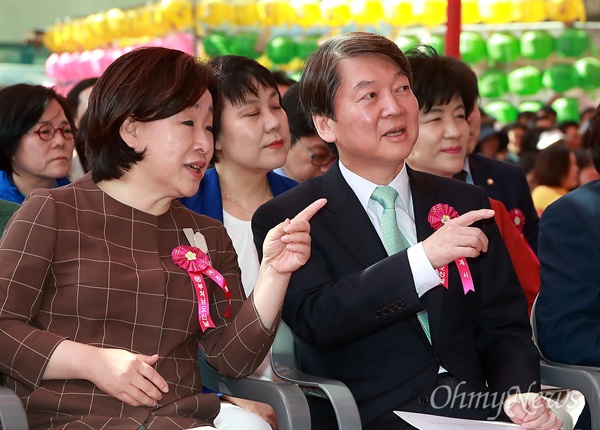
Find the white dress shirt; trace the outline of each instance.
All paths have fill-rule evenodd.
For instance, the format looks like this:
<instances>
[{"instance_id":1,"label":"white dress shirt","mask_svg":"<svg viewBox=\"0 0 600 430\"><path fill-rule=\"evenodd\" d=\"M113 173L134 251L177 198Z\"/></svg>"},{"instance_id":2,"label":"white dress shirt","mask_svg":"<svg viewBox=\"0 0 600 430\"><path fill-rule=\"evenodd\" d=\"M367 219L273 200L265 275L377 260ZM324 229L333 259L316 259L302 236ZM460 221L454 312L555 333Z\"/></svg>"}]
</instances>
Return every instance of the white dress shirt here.
<instances>
[{"instance_id":1,"label":"white dress shirt","mask_svg":"<svg viewBox=\"0 0 600 430\"><path fill-rule=\"evenodd\" d=\"M397 221L400 229L410 245L407 254L415 285L416 291L419 297L440 284L441 280L429 261L423 247L422 242L417 242L416 228L413 203L409 185L409 180L405 163L401 171L388 185L396 189L400 197L396 199L395 206ZM380 219L384 209L381 205L370 198L377 185L348 170L340 160L339 164L342 175L363 206L380 238L383 241L380 223Z\"/></svg>"}]
</instances>

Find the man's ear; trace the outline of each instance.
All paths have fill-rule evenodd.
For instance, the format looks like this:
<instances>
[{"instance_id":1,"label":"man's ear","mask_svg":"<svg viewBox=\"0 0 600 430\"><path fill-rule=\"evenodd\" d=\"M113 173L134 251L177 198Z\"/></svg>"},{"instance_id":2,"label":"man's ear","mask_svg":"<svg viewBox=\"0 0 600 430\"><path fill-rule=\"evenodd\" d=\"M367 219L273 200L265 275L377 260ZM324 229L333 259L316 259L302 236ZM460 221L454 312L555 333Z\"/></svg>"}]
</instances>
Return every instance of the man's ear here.
<instances>
[{"instance_id":1,"label":"man's ear","mask_svg":"<svg viewBox=\"0 0 600 430\"><path fill-rule=\"evenodd\" d=\"M128 117L123 123L120 128L119 131L121 137L129 147L136 150L138 149L137 128L138 122L133 119L132 117Z\"/></svg>"},{"instance_id":2,"label":"man's ear","mask_svg":"<svg viewBox=\"0 0 600 430\"><path fill-rule=\"evenodd\" d=\"M315 128L321 139L326 142L335 143L337 139L336 134L331 125L332 119L325 116L315 114L312 117Z\"/></svg>"}]
</instances>

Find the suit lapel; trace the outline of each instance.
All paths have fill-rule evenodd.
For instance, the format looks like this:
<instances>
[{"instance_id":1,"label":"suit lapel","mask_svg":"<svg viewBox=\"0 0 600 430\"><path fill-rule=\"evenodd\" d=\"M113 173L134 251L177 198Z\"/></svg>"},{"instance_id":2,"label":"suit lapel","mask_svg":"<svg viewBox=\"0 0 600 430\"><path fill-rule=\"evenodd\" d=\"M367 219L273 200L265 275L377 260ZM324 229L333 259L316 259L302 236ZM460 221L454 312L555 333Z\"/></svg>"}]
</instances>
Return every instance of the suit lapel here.
<instances>
[{"instance_id":1,"label":"suit lapel","mask_svg":"<svg viewBox=\"0 0 600 430\"><path fill-rule=\"evenodd\" d=\"M323 186L324 194L328 201L326 206L329 211L327 222L328 228L349 251L366 267L378 262L387 256L385 249L364 208L348 184L343 177L337 161L323 176Z\"/></svg>"},{"instance_id":2,"label":"suit lapel","mask_svg":"<svg viewBox=\"0 0 600 430\"><path fill-rule=\"evenodd\" d=\"M429 212L433 206L439 203L447 203L444 199L439 184L434 176L415 171L407 167L410 180L410 186L412 195L414 210L417 235L417 240L421 242L435 232L428 222L428 216ZM427 307L431 333L433 341L439 335L443 318L442 312L444 308L444 301L446 296L444 287L436 287L432 289L421 298L422 303Z\"/></svg>"}]
</instances>

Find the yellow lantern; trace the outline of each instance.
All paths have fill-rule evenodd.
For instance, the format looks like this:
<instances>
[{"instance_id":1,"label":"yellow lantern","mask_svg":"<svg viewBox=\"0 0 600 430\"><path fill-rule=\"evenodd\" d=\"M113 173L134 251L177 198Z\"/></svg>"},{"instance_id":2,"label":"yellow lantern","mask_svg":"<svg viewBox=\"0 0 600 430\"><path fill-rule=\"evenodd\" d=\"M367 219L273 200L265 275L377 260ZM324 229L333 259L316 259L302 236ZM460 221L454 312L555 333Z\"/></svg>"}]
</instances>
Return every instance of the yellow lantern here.
<instances>
[{"instance_id":1,"label":"yellow lantern","mask_svg":"<svg viewBox=\"0 0 600 430\"><path fill-rule=\"evenodd\" d=\"M109 42L109 33L107 21L105 13L102 12L89 15L84 21L89 28L91 32L94 36L101 44L105 44Z\"/></svg>"},{"instance_id":2,"label":"yellow lantern","mask_svg":"<svg viewBox=\"0 0 600 430\"><path fill-rule=\"evenodd\" d=\"M506 23L514 21L513 8L512 2L507 0L481 0L479 3L479 12L481 16L482 22L490 24L501 23Z\"/></svg>"},{"instance_id":3,"label":"yellow lantern","mask_svg":"<svg viewBox=\"0 0 600 430\"><path fill-rule=\"evenodd\" d=\"M71 31L71 39L76 45L76 49L68 49L69 52L80 50L81 48L86 49L89 47L89 33L84 25L82 19L77 19L70 22ZM66 36L64 40L68 40Z\"/></svg>"},{"instance_id":4,"label":"yellow lantern","mask_svg":"<svg viewBox=\"0 0 600 430\"><path fill-rule=\"evenodd\" d=\"M566 23L570 23L577 20L585 21L585 8L582 0L547 0L546 9L547 7L547 18L552 21L561 21Z\"/></svg>"},{"instance_id":5,"label":"yellow lantern","mask_svg":"<svg viewBox=\"0 0 600 430\"><path fill-rule=\"evenodd\" d=\"M257 7L260 20L263 26L277 27L288 26L293 22L294 16L293 10L288 0L259 0L257 3Z\"/></svg>"},{"instance_id":6,"label":"yellow lantern","mask_svg":"<svg viewBox=\"0 0 600 430\"><path fill-rule=\"evenodd\" d=\"M182 30L191 26L192 24L192 5L190 0L162 0L158 6L163 17L171 30Z\"/></svg>"},{"instance_id":7,"label":"yellow lantern","mask_svg":"<svg viewBox=\"0 0 600 430\"><path fill-rule=\"evenodd\" d=\"M323 17L321 11L320 0L291 0L290 5L295 18L295 23L305 28L322 25L323 21Z\"/></svg>"},{"instance_id":8,"label":"yellow lantern","mask_svg":"<svg viewBox=\"0 0 600 430\"><path fill-rule=\"evenodd\" d=\"M462 24L476 24L481 22L481 16L479 10L479 5L477 0L461 0L461 20Z\"/></svg>"},{"instance_id":9,"label":"yellow lantern","mask_svg":"<svg viewBox=\"0 0 600 430\"><path fill-rule=\"evenodd\" d=\"M151 4L147 6L150 11L151 16L151 22L153 22L153 29L151 34L157 36L161 36L170 31L174 29L171 21L169 16L165 14L163 10L160 6L160 4Z\"/></svg>"},{"instance_id":10,"label":"yellow lantern","mask_svg":"<svg viewBox=\"0 0 600 430\"><path fill-rule=\"evenodd\" d=\"M383 0L383 8L388 22L394 26L410 26L416 24L415 18L413 14L413 8L411 0Z\"/></svg>"},{"instance_id":11,"label":"yellow lantern","mask_svg":"<svg viewBox=\"0 0 600 430\"><path fill-rule=\"evenodd\" d=\"M131 30L132 30L131 36L136 37L141 37L151 35L155 35L154 30L154 10L151 10L148 5L144 6L138 7L128 12L130 18L130 22L132 26Z\"/></svg>"},{"instance_id":12,"label":"yellow lantern","mask_svg":"<svg viewBox=\"0 0 600 430\"><path fill-rule=\"evenodd\" d=\"M196 20L208 26L215 27L231 24L229 23L234 14L234 9L230 1L226 0L204 0L196 3Z\"/></svg>"},{"instance_id":13,"label":"yellow lantern","mask_svg":"<svg viewBox=\"0 0 600 430\"><path fill-rule=\"evenodd\" d=\"M255 27L260 25L260 18L258 13L258 9L255 1L251 0L238 0L233 2L233 7L234 25L248 27Z\"/></svg>"},{"instance_id":14,"label":"yellow lantern","mask_svg":"<svg viewBox=\"0 0 600 430\"><path fill-rule=\"evenodd\" d=\"M126 15L121 9L117 8L112 8L105 13L108 35L108 40L116 39L125 35L128 24L126 21Z\"/></svg>"},{"instance_id":15,"label":"yellow lantern","mask_svg":"<svg viewBox=\"0 0 600 430\"><path fill-rule=\"evenodd\" d=\"M105 44L106 42L105 38L102 35L95 32L95 27L91 24L93 24L94 15L91 15L81 20L78 20L76 24L78 32L74 33L78 36L76 40L81 47L85 50L92 50L97 48Z\"/></svg>"},{"instance_id":16,"label":"yellow lantern","mask_svg":"<svg viewBox=\"0 0 600 430\"><path fill-rule=\"evenodd\" d=\"M63 24L60 28L61 33L60 38L61 43L60 48L61 51L70 52L74 52L80 49L75 39L74 34L77 30L73 27L73 21L68 23Z\"/></svg>"},{"instance_id":17,"label":"yellow lantern","mask_svg":"<svg viewBox=\"0 0 600 430\"><path fill-rule=\"evenodd\" d=\"M57 24L52 26L43 36L43 42L47 49L53 52L60 52L62 42L61 37L61 25Z\"/></svg>"},{"instance_id":18,"label":"yellow lantern","mask_svg":"<svg viewBox=\"0 0 600 430\"><path fill-rule=\"evenodd\" d=\"M352 16L350 6L345 0L322 0L321 5L321 10L325 24L332 27L343 27L349 25L352 21Z\"/></svg>"},{"instance_id":19,"label":"yellow lantern","mask_svg":"<svg viewBox=\"0 0 600 430\"><path fill-rule=\"evenodd\" d=\"M513 0L513 16L516 22L542 22L546 20L547 13L546 10L546 0Z\"/></svg>"},{"instance_id":20,"label":"yellow lantern","mask_svg":"<svg viewBox=\"0 0 600 430\"><path fill-rule=\"evenodd\" d=\"M351 12L356 24L361 26L372 25L376 25L384 19L384 12L381 0L354 0L351 4Z\"/></svg>"},{"instance_id":21,"label":"yellow lantern","mask_svg":"<svg viewBox=\"0 0 600 430\"><path fill-rule=\"evenodd\" d=\"M412 7L413 14L416 22L428 27L434 27L445 23L447 18L447 0L413 0Z\"/></svg>"}]
</instances>

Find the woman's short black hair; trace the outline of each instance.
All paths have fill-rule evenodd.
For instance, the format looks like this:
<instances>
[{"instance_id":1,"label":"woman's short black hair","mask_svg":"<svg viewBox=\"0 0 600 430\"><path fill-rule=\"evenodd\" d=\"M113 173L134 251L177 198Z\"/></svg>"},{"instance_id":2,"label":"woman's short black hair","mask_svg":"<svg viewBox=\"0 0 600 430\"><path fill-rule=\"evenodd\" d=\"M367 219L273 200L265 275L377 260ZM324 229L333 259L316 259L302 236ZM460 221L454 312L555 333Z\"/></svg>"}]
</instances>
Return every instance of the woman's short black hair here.
<instances>
[{"instance_id":1,"label":"woman's short black hair","mask_svg":"<svg viewBox=\"0 0 600 430\"><path fill-rule=\"evenodd\" d=\"M208 63L216 77L218 84L221 106L228 102L234 105L239 105L245 102L248 96L251 95L258 97L260 87L267 88L272 88L278 92L277 83L271 71L256 61L248 57L233 55L224 55L211 58ZM213 127L214 139L218 139L221 127L220 117L215 116Z\"/></svg>"},{"instance_id":2,"label":"woman's short black hair","mask_svg":"<svg viewBox=\"0 0 600 430\"><path fill-rule=\"evenodd\" d=\"M279 95L279 99L281 102L281 97L278 90L277 83L271 71L256 61L248 57L233 55L215 56L209 60L208 65L212 70L218 82L219 103L222 108L227 102L233 105L242 105L250 95L258 97L260 88L273 88ZM213 134L216 141L219 138L222 126L220 114L214 116L213 127ZM213 164L219 161L220 151L215 150L212 161Z\"/></svg>"},{"instance_id":3,"label":"woman's short black hair","mask_svg":"<svg viewBox=\"0 0 600 430\"><path fill-rule=\"evenodd\" d=\"M419 109L426 113L437 105L447 105L456 94L462 98L466 117L470 115L479 97L478 82L477 76L469 66L459 59L447 56L440 56L432 46L422 45L411 49L406 52L413 74L413 82L412 89L419 104Z\"/></svg>"},{"instance_id":4,"label":"woman's short black hair","mask_svg":"<svg viewBox=\"0 0 600 430\"><path fill-rule=\"evenodd\" d=\"M86 152L94 181L118 179L136 163L144 158L145 151L137 152L126 144L120 136L120 126L130 117L137 121L148 122L168 118L194 105L206 90L211 93L216 116L218 116L218 97L216 83L210 68L195 57L180 51L161 47L144 47L132 51L120 57L108 67L94 86L89 101L87 123Z\"/></svg>"},{"instance_id":5,"label":"woman's short black hair","mask_svg":"<svg viewBox=\"0 0 600 430\"><path fill-rule=\"evenodd\" d=\"M71 106L73 116L76 116L80 101L79 102L79 97L80 93L88 88L92 87L96 83L99 78L97 77L93 77L84 79L76 83L68 92L66 97L69 102Z\"/></svg>"},{"instance_id":6,"label":"woman's short black hair","mask_svg":"<svg viewBox=\"0 0 600 430\"><path fill-rule=\"evenodd\" d=\"M56 100L60 105L71 127L75 128L74 121L70 106L67 100L57 93L54 89L39 85L21 84L16 84L3 88L0 92L0 170L6 171L9 175L12 174L12 159L16 152L22 137L37 123L44 113L51 100Z\"/></svg>"}]
</instances>

